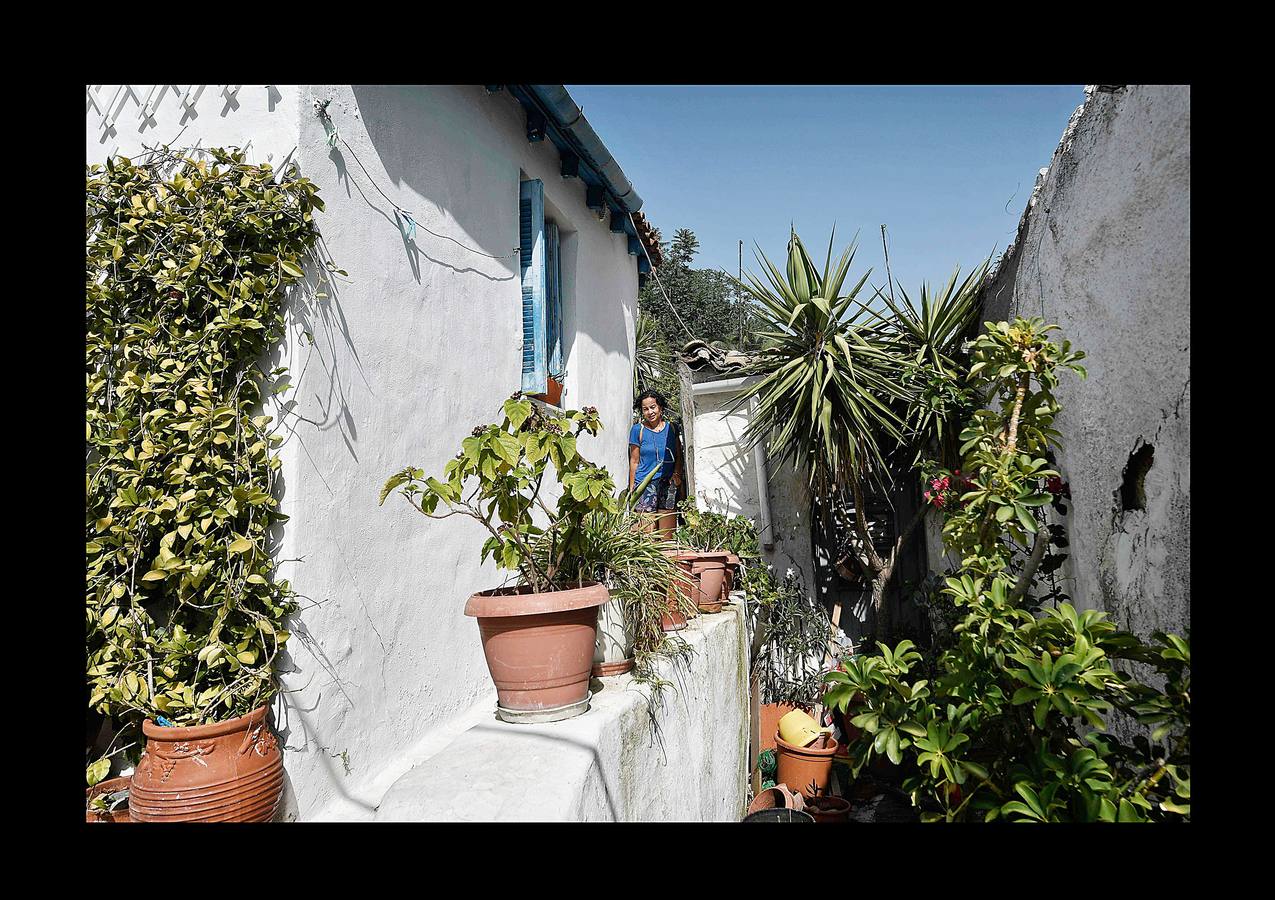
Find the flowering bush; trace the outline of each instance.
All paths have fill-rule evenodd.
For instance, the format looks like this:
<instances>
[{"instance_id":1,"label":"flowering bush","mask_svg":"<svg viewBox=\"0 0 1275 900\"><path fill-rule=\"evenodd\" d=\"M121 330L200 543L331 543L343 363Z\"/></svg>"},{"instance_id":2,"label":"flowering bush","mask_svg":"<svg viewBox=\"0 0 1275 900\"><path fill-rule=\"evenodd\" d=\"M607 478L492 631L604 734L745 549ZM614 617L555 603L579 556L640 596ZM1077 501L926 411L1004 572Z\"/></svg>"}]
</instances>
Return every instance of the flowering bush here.
<instances>
[{"instance_id":1,"label":"flowering bush","mask_svg":"<svg viewBox=\"0 0 1275 900\"><path fill-rule=\"evenodd\" d=\"M846 660L844 670L826 674L825 706L857 710L850 723L863 731L849 746L856 773L879 754L910 769L904 785L925 820L1136 821L1190 817L1190 639L1156 633L1150 646L1106 621L1103 613L1060 603L1037 618L1027 594L1050 533L1038 523L1039 508L1067 490L1059 475L1047 468L1048 445L1058 441L1050 423L1060 408L1050 392L1062 367L1084 376L1079 353L1047 341L1041 319L994 325L976 341L972 374L998 410L979 410L961 435L969 481L953 503L954 478L929 472L932 501L945 508L945 545L963 552L962 569L944 582L958 615L951 646L929 664L909 640ZM1150 730L1126 745L1108 732L1108 718L1117 710ZM1120 658L1152 666L1164 687L1145 685L1112 666Z\"/></svg>"}]
</instances>

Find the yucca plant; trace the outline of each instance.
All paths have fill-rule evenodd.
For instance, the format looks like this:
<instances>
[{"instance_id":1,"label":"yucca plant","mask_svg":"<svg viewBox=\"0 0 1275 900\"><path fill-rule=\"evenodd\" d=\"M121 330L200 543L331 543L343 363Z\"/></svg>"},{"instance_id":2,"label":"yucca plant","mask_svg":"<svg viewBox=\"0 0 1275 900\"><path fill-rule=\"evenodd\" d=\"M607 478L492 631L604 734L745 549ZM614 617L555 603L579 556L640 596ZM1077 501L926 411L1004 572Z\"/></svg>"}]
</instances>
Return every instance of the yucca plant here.
<instances>
[{"instance_id":1,"label":"yucca plant","mask_svg":"<svg viewBox=\"0 0 1275 900\"><path fill-rule=\"evenodd\" d=\"M848 290L844 290L856 249L853 241L833 264L833 236L821 271L794 231L789 240L787 267L783 273L758 249L765 282L750 273L739 286L752 301L765 343L751 372L764 376L740 394L731 411L757 401L743 439L747 447L766 439L771 455L806 471L808 484L827 517L837 497L852 497L856 513L852 521L859 542L833 564L845 573L852 558L871 579L873 608L879 634L890 628L884 596L902 548L926 513L925 507L899 534L886 556L876 551L863 515L865 487L892 481L886 458L911 450L913 466L923 451L951 432L950 422L968 403L958 348L978 313L976 293L986 269L986 263L957 286L958 271L941 293L933 296L923 285L919 310L904 292L902 304L877 292L886 305L883 313L858 299L871 269Z\"/></svg>"},{"instance_id":2,"label":"yucca plant","mask_svg":"<svg viewBox=\"0 0 1275 900\"><path fill-rule=\"evenodd\" d=\"M981 309L978 293L990 264L990 258L957 283L961 271L958 266L942 291L934 292L923 282L919 295L920 303L916 304L900 284L901 303L879 290L875 293L888 310L886 316L869 309L883 333L895 336L905 370L904 383L911 391L904 415L908 434L907 439L914 466L928 449L934 449L945 459L955 456L953 423L964 421L976 399L965 386L968 361L961 347L976 329Z\"/></svg>"},{"instance_id":3,"label":"yucca plant","mask_svg":"<svg viewBox=\"0 0 1275 900\"><path fill-rule=\"evenodd\" d=\"M654 318L645 313L640 313L636 323L634 367L634 395L654 383L656 379L669 369L670 363L666 347L660 339Z\"/></svg>"}]
</instances>

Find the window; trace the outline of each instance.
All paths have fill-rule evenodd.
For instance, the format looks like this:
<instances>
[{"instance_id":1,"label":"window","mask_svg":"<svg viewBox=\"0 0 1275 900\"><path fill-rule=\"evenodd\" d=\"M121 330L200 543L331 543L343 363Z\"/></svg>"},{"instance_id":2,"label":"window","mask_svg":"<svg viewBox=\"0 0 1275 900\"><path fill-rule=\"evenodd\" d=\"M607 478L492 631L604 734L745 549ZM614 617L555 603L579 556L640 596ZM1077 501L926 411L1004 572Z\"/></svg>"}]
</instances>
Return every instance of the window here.
<instances>
[{"instance_id":1,"label":"window","mask_svg":"<svg viewBox=\"0 0 1275 900\"><path fill-rule=\"evenodd\" d=\"M533 179L520 182L520 250L523 346L522 353L522 390L532 395L545 396L551 404L559 401L565 373L563 363L563 287L559 225L545 217L543 182Z\"/></svg>"}]
</instances>

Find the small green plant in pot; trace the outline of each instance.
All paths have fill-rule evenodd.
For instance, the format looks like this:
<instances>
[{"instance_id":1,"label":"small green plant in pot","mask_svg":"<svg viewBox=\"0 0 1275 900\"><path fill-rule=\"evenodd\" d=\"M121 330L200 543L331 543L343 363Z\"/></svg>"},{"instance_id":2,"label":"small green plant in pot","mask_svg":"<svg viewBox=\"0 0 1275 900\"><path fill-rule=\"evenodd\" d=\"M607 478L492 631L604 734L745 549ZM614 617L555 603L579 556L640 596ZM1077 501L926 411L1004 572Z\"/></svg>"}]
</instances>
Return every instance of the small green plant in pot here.
<instances>
[{"instance_id":1,"label":"small green plant in pot","mask_svg":"<svg viewBox=\"0 0 1275 900\"><path fill-rule=\"evenodd\" d=\"M407 467L389 478L380 494L381 504L396 490L417 512L436 520L461 515L478 521L490 535L480 550L483 562L492 557L500 567L516 573L522 584L471 595L464 613L477 618L487 663L498 693L498 717L507 722L552 721L580 714L587 709L599 607L608 601L609 591L576 562L588 549L585 519L594 512L615 512L614 482L607 470L588 461L576 449L579 434L595 435L603 428L593 407L553 414L517 392L504 403L502 423L476 427L439 478L428 476L419 468ZM555 508L549 506L541 491L550 468L562 489Z\"/></svg>"}]
</instances>

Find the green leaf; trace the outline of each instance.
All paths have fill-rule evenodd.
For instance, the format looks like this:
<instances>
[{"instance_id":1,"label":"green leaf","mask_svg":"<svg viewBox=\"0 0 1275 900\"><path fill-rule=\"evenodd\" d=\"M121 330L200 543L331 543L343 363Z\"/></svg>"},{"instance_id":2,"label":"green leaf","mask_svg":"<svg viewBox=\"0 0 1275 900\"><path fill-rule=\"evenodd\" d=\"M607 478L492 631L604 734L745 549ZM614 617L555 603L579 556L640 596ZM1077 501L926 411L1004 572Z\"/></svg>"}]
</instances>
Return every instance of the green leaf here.
<instances>
[{"instance_id":1,"label":"green leaf","mask_svg":"<svg viewBox=\"0 0 1275 900\"><path fill-rule=\"evenodd\" d=\"M104 780L109 773L111 765L108 757L102 757L87 767L86 775L88 787L92 787Z\"/></svg>"},{"instance_id":2,"label":"green leaf","mask_svg":"<svg viewBox=\"0 0 1275 900\"><path fill-rule=\"evenodd\" d=\"M229 552L237 554L244 553L254 548L253 543L245 538L239 538L231 543L228 548Z\"/></svg>"}]
</instances>

